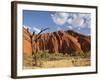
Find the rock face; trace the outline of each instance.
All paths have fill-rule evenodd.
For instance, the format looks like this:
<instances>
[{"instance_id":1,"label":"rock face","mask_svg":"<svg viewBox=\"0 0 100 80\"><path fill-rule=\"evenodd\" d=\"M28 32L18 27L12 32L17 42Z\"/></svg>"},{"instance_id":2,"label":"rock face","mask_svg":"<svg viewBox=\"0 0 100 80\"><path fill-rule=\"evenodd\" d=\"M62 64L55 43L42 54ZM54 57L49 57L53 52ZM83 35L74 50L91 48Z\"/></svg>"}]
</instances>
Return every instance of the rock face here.
<instances>
[{"instance_id":1,"label":"rock face","mask_svg":"<svg viewBox=\"0 0 100 80\"><path fill-rule=\"evenodd\" d=\"M90 36L86 36L78 33L71 30L65 31L60 31L48 33L45 33L38 35L37 34L33 35L32 40L32 44L30 43L30 39L29 35L31 35L28 30L23 29L25 30L23 30L24 34L24 44L23 42L24 46L24 53L31 54L32 54L32 48L34 53L35 53L41 50L48 50L49 53L60 53L67 54L65 53L70 54L75 52L79 52L81 51L85 52L90 51L91 43L91 41Z\"/></svg>"},{"instance_id":2,"label":"rock face","mask_svg":"<svg viewBox=\"0 0 100 80\"><path fill-rule=\"evenodd\" d=\"M23 27L23 52L28 55L31 55L32 53L32 49L30 41L30 35L29 37L30 34L28 30L29 29L24 29Z\"/></svg>"},{"instance_id":3,"label":"rock face","mask_svg":"<svg viewBox=\"0 0 100 80\"><path fill-rule=\"evenodd\" d=\"M72 32L74 31L69 30L69 31L66 32L68 33L77 39L81 47L81 48L83 51L84 52L90 51L91 47L91 37L89 36L82 35L78 33Z\"/></svg>"}]
</instances>

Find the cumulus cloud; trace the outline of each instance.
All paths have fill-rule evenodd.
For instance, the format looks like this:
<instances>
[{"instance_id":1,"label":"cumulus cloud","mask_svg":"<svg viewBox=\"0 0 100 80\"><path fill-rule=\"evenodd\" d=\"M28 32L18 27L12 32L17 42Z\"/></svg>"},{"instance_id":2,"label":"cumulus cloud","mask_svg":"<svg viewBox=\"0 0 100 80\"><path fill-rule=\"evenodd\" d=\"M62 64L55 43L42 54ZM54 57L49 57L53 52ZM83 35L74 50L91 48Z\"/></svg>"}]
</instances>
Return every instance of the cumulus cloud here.
<instances>
[{"instance_id":1,"label":"cumulus cloud","mask_svg":"<svg viewBox=\"0 0 100 80\"><path fill-rule=\"evenodd\" d=\"M72 24L73 20L72 16L71 18L67 19L67 22L70 24Z\"/></svg>"},{"instance_id":2,"label":"cumulus cloud","mask_svg":"<svg viewBox=\"0 0 100 80\"><path fill-rule=\"evenodd\" d=\"M72 22L72 26L76 28L76 27L78 28L81 27L79 28L83 28L87 27L88 28L89 27L90 28L91 21L90 16L90 14L76 14L77 16L78 17L74 18Z\"/></svg>"},{"instance_id":3,"label":"cumulus cloud","mask_svg":"<svg viewBox=\"0 0 100 80\"><path fill-rule=\"evenodd\" d=\"M51 16L55 24L56 23L58 25L62 26L66 24L70 24L71 25L71 29L74 28L79 28L77 29L81 28L85 28L84 27L90 28L90 24L91 20L90 18L90 14L80 13L69 13L61 12L57 12L53 14L51 14ZM69 27L69 26L68 25L68 27Z\"/></svg>"},{"instance_id":4,"label":"cumulus cloud","mask_svg":"<svg viewBox=\"0 0 100 80\"><path fill-rule=\"evenodd\" d=\"M60 12L56 12L55 14L51 14L51 16L54 22L59 25L64 25L66 22L69 15L68 13Z\"/></svg>"},{"instance_id":5,"label":"cumulus cloud","mask_svg":"<svg viewBox=\"0 0 100 80\"><path fill-rule=\"evenodd\" d=\"M81 27L84 23L84 19L80 17L79 17L75 19L73 19L72 24L73 27Z\"/></svg>"}]
</instances>

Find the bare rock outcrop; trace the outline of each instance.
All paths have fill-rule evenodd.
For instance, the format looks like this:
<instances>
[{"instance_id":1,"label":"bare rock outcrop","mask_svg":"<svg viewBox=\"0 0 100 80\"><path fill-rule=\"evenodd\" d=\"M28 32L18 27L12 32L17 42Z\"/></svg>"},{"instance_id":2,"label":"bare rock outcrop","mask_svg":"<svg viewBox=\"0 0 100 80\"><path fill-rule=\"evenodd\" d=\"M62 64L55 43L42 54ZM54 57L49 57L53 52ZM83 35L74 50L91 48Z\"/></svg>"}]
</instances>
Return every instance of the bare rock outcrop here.
<instances>
[{"instance_id":1,"label":"bare rock outcrop","mask_svg":"<svg viewBox=\"0 0 100 80\"><path fill-rule=\"evenodd\" d=\"M49 53L60 53L67 54L65 53L70 54L77 52L83 51L84 52L90 51L91 47L90 49L91 45L91 40L90 36L86 36L79 33L75 32L71 30L65 31L60 30L62 31L60 31L48 33L43 33L39 35L35 34L33 35L32 40L32 45L30 42L30 36L28 35L31 35L29 31L25 29L23 29L23 36L24 34L23 42L24 40L23 44L24 48L24 53L32 54L32 49L34 53L35 53L41 50L48 50Z\"/></svg>"}]
</instances>

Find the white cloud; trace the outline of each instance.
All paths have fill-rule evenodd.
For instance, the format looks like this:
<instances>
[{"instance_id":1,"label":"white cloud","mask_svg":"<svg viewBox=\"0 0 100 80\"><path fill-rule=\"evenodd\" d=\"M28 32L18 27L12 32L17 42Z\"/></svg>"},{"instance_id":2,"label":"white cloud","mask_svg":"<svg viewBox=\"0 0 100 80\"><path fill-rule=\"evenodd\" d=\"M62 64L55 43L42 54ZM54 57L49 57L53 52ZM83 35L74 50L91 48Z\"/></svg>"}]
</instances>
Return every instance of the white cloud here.
<instances>
[{"instance_id":1,"label":"white cloud","mask_svg":"<svg viewBox=\"0 0 100 80\"><path fill-rule=\"evenodd\" d=\"M26 29L29 29L30 31L31 27L27 26L23 25L25 26L22 26Z\"/></svg>"},{"instance_id":2,"label":"white cloud","mask_svg":"<svg viewBox=\"0 0 100 80\"><path fill-rule=\"evenodd\" d=\"M91 14L80 14L78 15L84 19L84 24L83 22L82 27L92 28L91 27Z\"/></svg>"},{"instance_id":3,"label":"white cloud","mask_svg":"<svg viewBox=\"0 0 100 80\"><path fill-rule=\"evenodd\" d=\"M90 14L82 14L76 13L78 14L71 14L69 19L68 17L67 23L71 24L73 28L81 28L79 29L84 28L86 27L89 28L92 26L90 26L91 22L90 20L92 20L90 18Z\"/></svg>"},{"instance_id":4,"label":"white cloud","mask_svg":"<svg viewBox=\"0 0 100 80\"><path fill-rule=\"evenodd\" d=\"M82 13L84 14L78 13L71 13L59 12L54 13L56 14L51 14L51 16L55 24L56 23L58 25L62 26L67 23L68 24L72 27L66 26L70 28L70 29L74 28L72 29L76 28L80 28L79 29L87 27L87 28L91 28L90 23L91 25L91 17L90 19L91 15L89 14Z\"/></svg>"},{"instance_id":5,"label":"white cloud","mask_svg":"<svg viewBox=\"0 0 100 80\"><path fill-rule=\"evenodd\" d=\"M54 22L59 25L64 25L66 22L69 15L68 13L60 12L56 12L55 14L51 14L51 16Z\"/></svg>"},{"instance_id":6,"label":"white cloud","mask_svg":"<svg viewBox=\"0 0 100 80\"><path fill-rule=\"evenodd\" d=\"M72 24L73 19L72 18L68 18L70 19L67 19L67 22L70 24Z\"/></svg>"},{"instance_id":7,"label":"white cloud","mask_svg":"<svg viewBox=\"0 0 100 80\"><path fill-rule=\"evenodd\" d=\"M68 28L72 30L74 28L71 26L67 26Z\"/></svg>"},{"instance_id":8,"label":"white cloud","mask_svg":"<svg viewBox=\"0 0 100 80\"><path fill-rule=\"evenodd\" d=\"M35 27L33 27L33 32L34 30L37 35L41 30Z\"/></svg>"},{"instance_id":9,"label":"white cloud","mask_svg":"<svg viewBox=\"0 0 100 80\"><path fill-rule=\"evenodd\" d=\"M58 25L62 26L67 23L71 25L73 27L70 27L74 29L75 28L80 28L78 27L83 28L85 27L90 28L90 23L91 25L90 20L90 14L86 14L82 13L84 14L78 13L69 13L61 12L57 12L53 14L51 14L51 16L55 24L56 23Z\"/></svg>"},{"instance_id":10,"label":"white cloud","mask_svg":"<svg viewBox=\"0 0 100 80\"><path fill-rule=\"evenodd\" d=\"M30 33L31 31L31 27L29 26L24 25L23 28L24 26L24 28L29 30Z\"/></svg>"},{"instance_id":11,"label":"white cloud","mask_svg":"<svg viewBox=\"0 0 100 80\"><path fill-rule=\"evenodd\" d=\"M73 28L74 27L81 27L84 23L84 19L80 17L78 17L72 21Z\"/></svg>"}]
</instances>

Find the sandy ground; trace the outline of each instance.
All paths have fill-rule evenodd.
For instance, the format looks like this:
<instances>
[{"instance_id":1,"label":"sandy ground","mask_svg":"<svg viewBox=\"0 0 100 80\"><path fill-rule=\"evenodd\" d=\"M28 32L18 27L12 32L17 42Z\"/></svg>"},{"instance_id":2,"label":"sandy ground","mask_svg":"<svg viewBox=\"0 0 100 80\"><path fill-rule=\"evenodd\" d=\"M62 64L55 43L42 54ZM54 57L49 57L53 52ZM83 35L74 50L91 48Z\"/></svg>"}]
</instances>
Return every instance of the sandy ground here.
<instances>
[{"instance_id":1,"label":"sandy ground","mask_svg":"<svg viewBox=\"0 0 100 80\"><path fill-rule=\"evenodd\" d=\"M80 58L74 59L76 58L72 58L68 59L63 59L59 60L47 61L43 61L43 60L38 63L42 65L36 66L26 66L28 67L24 66L24 69L28 69L41 68L51 68L64 67L73 67L86 66L90 66L91 62L90 64L90 59L86 58Z\"/></svg>"}]
</instances>

